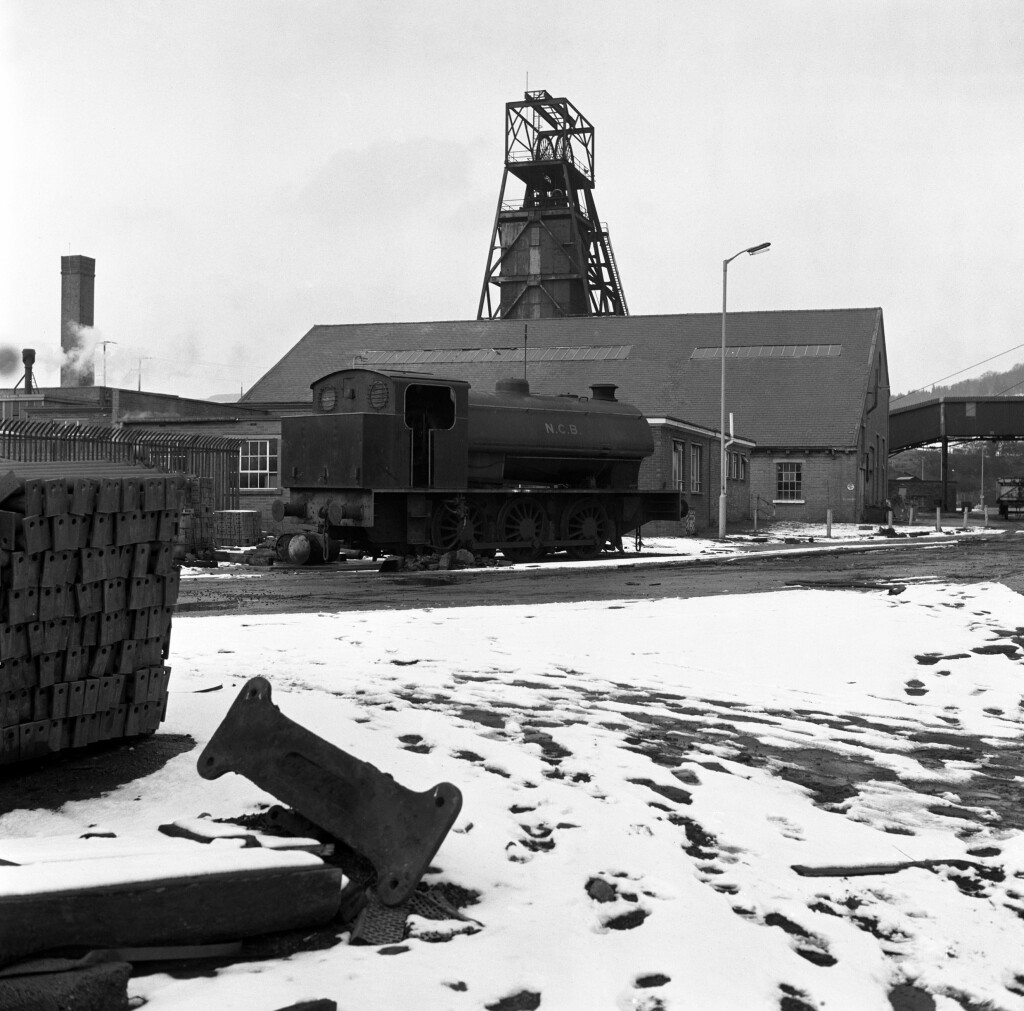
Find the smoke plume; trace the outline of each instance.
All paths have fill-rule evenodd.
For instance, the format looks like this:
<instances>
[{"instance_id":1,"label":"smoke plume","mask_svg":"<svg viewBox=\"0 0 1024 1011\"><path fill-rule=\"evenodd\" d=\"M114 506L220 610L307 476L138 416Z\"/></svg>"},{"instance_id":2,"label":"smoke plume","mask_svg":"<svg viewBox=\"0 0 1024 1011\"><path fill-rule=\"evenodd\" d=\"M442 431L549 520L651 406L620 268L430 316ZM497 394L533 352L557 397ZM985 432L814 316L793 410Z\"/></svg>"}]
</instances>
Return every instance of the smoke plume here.
<instances>
[{"instance_id":1,"label":"smoke plume","mask_svg":"<svg viewBox=\"0 0 1024 1011\"><path fill-rule=\"evenodd\" d=\"M0 345L0 376L5 376L21 371L22 367L21 350L11 345Z\"/></svg>"},{"instance_id":2,"label":"smoke plume","mask_svg":"<svg viewBox=\"0 0 1024 1011\"><path fill-rule=\"evenodd\" d=\"M75 347L68 349L62 353L61 374L67 373L74 376L86 375L92 380L94 373L94 359L97 343L102 337L95 327L86 326L70 321L66 321L65 326L75 339Z\"/></svg>"}]
</instances>

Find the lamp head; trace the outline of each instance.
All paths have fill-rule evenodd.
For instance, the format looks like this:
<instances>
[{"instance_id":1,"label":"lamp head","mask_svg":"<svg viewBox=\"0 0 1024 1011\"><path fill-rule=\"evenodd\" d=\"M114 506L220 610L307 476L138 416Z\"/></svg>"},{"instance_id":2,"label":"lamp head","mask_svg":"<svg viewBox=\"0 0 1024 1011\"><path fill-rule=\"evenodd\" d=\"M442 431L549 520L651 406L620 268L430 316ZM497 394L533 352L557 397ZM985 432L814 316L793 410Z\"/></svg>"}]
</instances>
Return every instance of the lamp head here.
<instances>
[{"instance_id":1,"label":"lamp head","mask_svg":"<svg viewBox=\"0 0 1024 1011\"><path fill-rule=\"evenodd\" d=\"M771 245L771 242L765 242L749 248L745 251L750 255L754 255L768 251Z\"/></svg>"}]
</instances>

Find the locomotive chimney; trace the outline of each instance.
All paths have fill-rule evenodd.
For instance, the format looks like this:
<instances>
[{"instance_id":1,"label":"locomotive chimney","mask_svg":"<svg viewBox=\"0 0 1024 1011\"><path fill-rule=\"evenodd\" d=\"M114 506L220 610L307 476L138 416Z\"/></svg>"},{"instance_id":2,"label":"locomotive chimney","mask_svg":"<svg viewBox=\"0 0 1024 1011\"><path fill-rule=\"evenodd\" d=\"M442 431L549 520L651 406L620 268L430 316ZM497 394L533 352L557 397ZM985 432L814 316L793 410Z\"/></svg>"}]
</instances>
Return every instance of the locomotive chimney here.
<instances>
[{"instance_id":1,"label":"locomotive chimney","mask_svg":"<svg viewBox=\"0 0 1024 1011\"><path fill-rule=\"evenodd\" d=\"M84 327L94 327L94 313L95 259L87 256L61 256L61 345L63 354L60 377L60 386L94 386L94 372L89 349L84 346L81 332Z\"/></svg>"},{"instance_id":2,"label":"locomotive chimney","mask_svg":"<svg viewBox=\"0 0 1024 1011\"><path fill-rule=\"evenodd\" d=\"M590 385L593 400L616 402L617 400L615 393L618 385L610 383L600 383Z\"/></svg>"},{"instance_id":3,"label":"locomotive chimney","mask_svg":"<svg viewBox=\"0 0 1024 1011\"><path fill-rule=\"evenodd\" d=\"M33 367L36 357L36 353L34 349L23 349L22 354L22 358L25 369L24 378L24 389L26 393L34 393Z\"/></svg>"}]
</instances>

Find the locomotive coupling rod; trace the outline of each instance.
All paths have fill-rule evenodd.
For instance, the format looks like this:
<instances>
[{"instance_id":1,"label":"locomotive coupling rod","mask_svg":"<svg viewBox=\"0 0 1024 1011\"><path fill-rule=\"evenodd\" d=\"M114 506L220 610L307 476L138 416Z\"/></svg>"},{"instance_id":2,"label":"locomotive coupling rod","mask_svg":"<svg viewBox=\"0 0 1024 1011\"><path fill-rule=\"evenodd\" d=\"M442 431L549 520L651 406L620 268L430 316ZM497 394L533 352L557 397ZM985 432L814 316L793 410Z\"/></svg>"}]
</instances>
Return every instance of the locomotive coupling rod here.
<instances>
[{"instance_id":1,"label":"locomotive coupling rod","mask_svg":"<svg viewBox=\"0 0 1024 1011\"><path fill-rule=\"evenodd\" d=\"M377 872L375 891L384 905L398 905L412 893L458 815L463 801L460 790L446 781L418 794L397 783L391 776L341 750L283 715L271 699L271 685L264 677L255 677L246 683L197 761L199 774L210 781L230 771L241 774L370 861Z\"/></svg>"}]
</instances>

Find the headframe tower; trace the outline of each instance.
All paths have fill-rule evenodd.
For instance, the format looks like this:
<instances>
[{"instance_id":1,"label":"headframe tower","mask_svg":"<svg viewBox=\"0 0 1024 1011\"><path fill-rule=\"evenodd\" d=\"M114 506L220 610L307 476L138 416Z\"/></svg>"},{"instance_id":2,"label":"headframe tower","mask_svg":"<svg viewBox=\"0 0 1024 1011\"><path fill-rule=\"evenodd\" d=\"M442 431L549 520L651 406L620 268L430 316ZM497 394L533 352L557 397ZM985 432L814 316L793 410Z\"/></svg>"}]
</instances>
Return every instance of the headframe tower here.
<instances>
[{"instance_id":1,"label":"headframe tower","mask_svg":"<svg viewBox=\"0 0 1024 1011\"><path fill-rule=\"evenodd\" d=\"M485 276L478 309L478 319L518 319L594 315L628 315L628 311L606 225L599 220L594 200L594 128L571 102L542 90L525 92L524 100L506 104L505 162ZM510 174L525 185L525 194L520 200L505 196Z\"/></svg>"}]
</instances>

